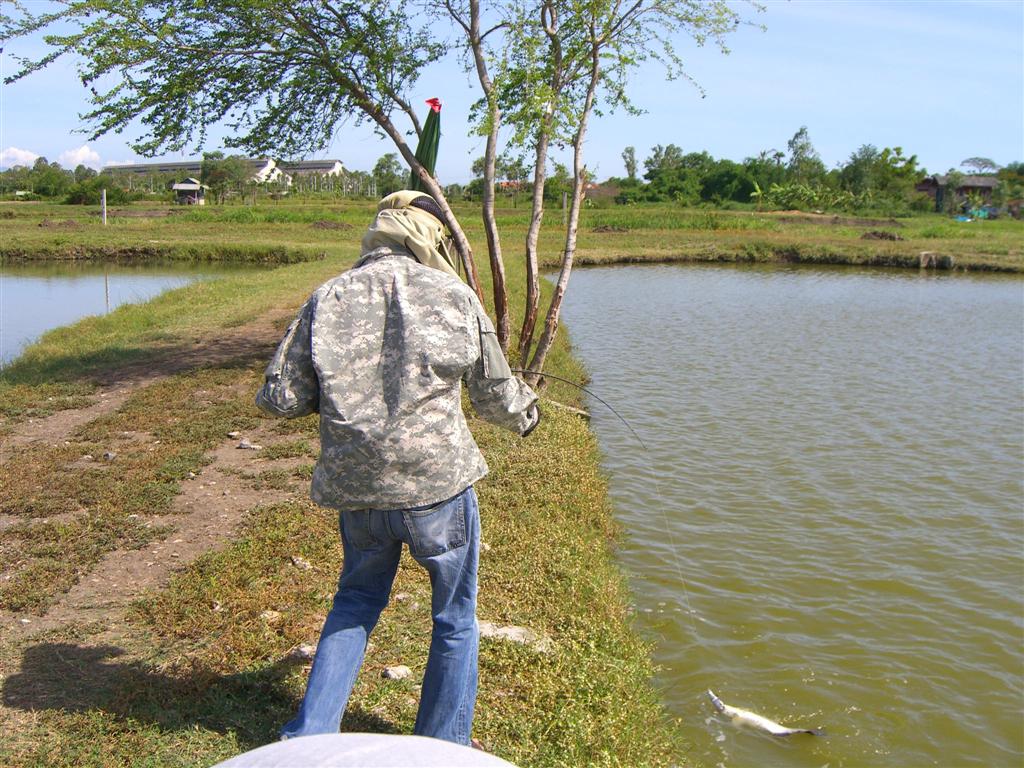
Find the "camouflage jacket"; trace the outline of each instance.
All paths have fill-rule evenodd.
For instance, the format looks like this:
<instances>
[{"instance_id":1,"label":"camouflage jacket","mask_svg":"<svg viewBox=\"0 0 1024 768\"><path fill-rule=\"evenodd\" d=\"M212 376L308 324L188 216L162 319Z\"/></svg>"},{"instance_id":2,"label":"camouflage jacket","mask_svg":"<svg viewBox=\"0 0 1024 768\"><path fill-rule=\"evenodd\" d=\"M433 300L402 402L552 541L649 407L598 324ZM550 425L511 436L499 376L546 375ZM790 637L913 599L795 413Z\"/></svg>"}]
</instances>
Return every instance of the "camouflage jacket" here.
<instances>
[{"instance_id":1,"label":"camouflage jacket","mask_svg":"<svg viewBox=\"0 0 1024 768\"><path fill-rule=\"evenodd\" d=\"M381 247L365 255L352 269L324 284L313 293L287 331L266 371L266 380L255 401L259 407L272 414L291 418L320 412L321 455L313 474L311 495L316 502L338 509L396 509L429 504L450 498L484 476L489 469L470 432L461 407L461 381L465 381L473 407L481 418L521 434L529 432L539 419L534 391L513 375L500 348L491 322L472 290L452 276L418 263L408 251Z\"/></svg>"}]
</instances>

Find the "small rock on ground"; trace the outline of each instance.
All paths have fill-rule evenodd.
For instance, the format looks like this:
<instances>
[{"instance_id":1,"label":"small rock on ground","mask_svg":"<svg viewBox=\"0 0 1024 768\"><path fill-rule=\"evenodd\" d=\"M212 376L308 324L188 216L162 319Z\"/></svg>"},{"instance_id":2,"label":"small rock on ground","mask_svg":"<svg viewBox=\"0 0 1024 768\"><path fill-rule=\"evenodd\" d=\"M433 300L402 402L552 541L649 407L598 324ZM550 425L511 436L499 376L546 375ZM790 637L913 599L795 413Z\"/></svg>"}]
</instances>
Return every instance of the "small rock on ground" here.
<instances>
[{"instance_id":1,"label":"small rock on ground","mask_svg":"<svg viewBox=\"0 0 1024 768\"><path fill-rule=\"evenodd\" d=\"M404 665L399 665L385 668L382 673L382 678L400 680L410 677L412 673L411 669Z\"/></svg>"},{"instance_id":2,"label":"small rock on ground","mask_svg":"<svg viewBox=\"0 0 1024 768\"><path fill-rule=\"evenodd\" d=\"M533 630L526 627L512 625L500 627L490 622L479 622L480 636L487 638L499 639L530 646L539 651L546 652L550 650L552 646L551 638L543 637Z\"/></svg>"},{"instance_id":3,"label":"small rock on ground","mask_svg":"<svg viewBox=\"0 0 1024 768\"><path fill-rule=\"evenodd\" d=\"M316 645L305 643L298 646L291 651L288 658L304 661L310 661L314 658L316 650Z\"/></svg>"}]
</instances>

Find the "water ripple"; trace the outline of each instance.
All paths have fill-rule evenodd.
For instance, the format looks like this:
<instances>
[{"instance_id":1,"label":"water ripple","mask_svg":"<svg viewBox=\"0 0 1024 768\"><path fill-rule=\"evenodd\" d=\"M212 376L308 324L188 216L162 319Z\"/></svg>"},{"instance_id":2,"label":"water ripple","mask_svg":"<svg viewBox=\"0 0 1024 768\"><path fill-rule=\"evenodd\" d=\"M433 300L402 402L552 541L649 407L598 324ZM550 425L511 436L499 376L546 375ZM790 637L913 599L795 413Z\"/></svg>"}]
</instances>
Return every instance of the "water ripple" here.
<instances>
[{"instance_id":1,"label":"water ripple","mask_svg":"<svg viewBox=\"0 0 1024 768\"><path fill-rule=\"evenodd\" d=\"M591 387L626 417L651 449L646 453L614 416L591 404L617 513L628 532L620 554L633 586L641 623L657 640L656 659L666 700L687 725L697 758L710 764L794 766L1019 765L1024 761L1024 692L1024 472L1024 294L1019 280L931 277L899 272L747 268L725 269L657 267L580 271L564 308L576 347L592 374ZM737 732L710 713L703 691L710 686L731 702L785 722L825 724L829 739L782 742Z\"/></svg>"}]
</instances>

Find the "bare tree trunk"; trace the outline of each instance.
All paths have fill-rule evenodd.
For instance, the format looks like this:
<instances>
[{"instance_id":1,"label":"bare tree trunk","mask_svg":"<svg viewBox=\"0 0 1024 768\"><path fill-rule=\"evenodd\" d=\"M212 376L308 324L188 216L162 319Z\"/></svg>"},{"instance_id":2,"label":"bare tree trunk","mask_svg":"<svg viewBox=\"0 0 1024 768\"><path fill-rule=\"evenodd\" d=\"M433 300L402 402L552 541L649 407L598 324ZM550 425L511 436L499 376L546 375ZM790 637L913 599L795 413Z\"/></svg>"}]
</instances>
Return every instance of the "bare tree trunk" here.
<instances>
[{"instance_id":1,"label":"bare tree trunk","mask_svg":"<svg viewBox=\"0 0 1024 768\"><path fill-rule=\"evenodd\" d=\"M549 43L553 66L550 82L550 101L540 122L535 149L535 163L531 221L526 238L526 255L527 287L523 326L520 333L519 356L521 364L525 364L531 351L540 301L539 276L539 262L537 254L537 245L543 217L544 201L543 196L546 178L546 166L549 143L554 123L554 111L563 86L563 58L558 7L552 0L543 0L540 7L540 22Z\"/></svg>"},{"instance_id":2,"label":"bare tree trunk","mask_svg":"<svg viewBox=\"0 0 1024 768\"><path fill-rule=\"evenodd\" d=\"M500 238L495 215L495 182L498 135L501 121L501 113L497 101L494 84L489 76L483 48L483 40L480 30L480 0L470 0L470 21L468 33L479 81L488 104L489 131L486 144L485 157L482 217L487 243L492 279L497 338L503 353L507 354L510 331L508 298Z\"/></svg>"},{"instance_id":3,"label":"bare tree trunk","mask_svg":"<svg viewBox=\"0 0 1024 768\"><path fill-rule=\"evenodd\" d=\"M539 264L537 247L544 211L544 201L543 196L546 177L546 165L549 142L550 120L546 120L538 133L535 155L535 165L533 187L531 220L526 238L525 254L526 268L526 303L523 323L520 334L519 351L519 358L523 363L528 360L533 341L540 300L539 277Z\"/></svg>"},{"instance_id":4,"label":"bare tree trunk","mask_svg":"<svg viewBox=\"0 0 1024 768\"><path fill-rule=\"evenodd\" d=\"M559 278L546 315L544 330L530 363L526 368L531 371L541 372L548 354L553 344L558 327L561 304L566 291L574 260L579 217L584 197L586 173L583 161L583 144L596 90L600 77L599 47L594 46L591 57L591 73L583 112L573 141L574 159L574 180L573 193ZM541 376L536 373L524 376L528 384L536 385Z\"/></svg>"},{"instance_id":5,"label":"bare tree trunk","mask_svg":"<svg viewBox=\"0 0 1024 768\"><path fill-rule=\"evenodd\" d=\"M492 116L492 123L485 150L485 174L483 196L482 216L487 242L492 278L497 337L501 350L507 355L510 331L510 321L507 288L498 227L495 216L495 173L497 142L500 116L495 106Z\"/></svg>"}]
</instances>

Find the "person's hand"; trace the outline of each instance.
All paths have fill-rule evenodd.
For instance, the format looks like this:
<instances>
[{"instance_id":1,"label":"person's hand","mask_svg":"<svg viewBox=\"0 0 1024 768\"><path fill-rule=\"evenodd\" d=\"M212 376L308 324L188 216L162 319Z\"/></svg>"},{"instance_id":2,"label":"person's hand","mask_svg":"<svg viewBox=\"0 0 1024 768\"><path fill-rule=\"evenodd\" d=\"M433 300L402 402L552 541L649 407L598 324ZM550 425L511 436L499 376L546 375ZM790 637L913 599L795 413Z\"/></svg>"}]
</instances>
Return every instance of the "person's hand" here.
<instances>
[{"instance_id":1,"label":"person's hand","mask_svg":"<svg viewBox=\"0 0 1024 768\"><path fill-rule=\"evenodd\" d=\"M534 419L534 423L530 424L522 434L523 438L531 432L537 429L537 425L541 423L541 408L535 401L534 406L530 412L530 417Z\"/></svg>"}]
</instances>

